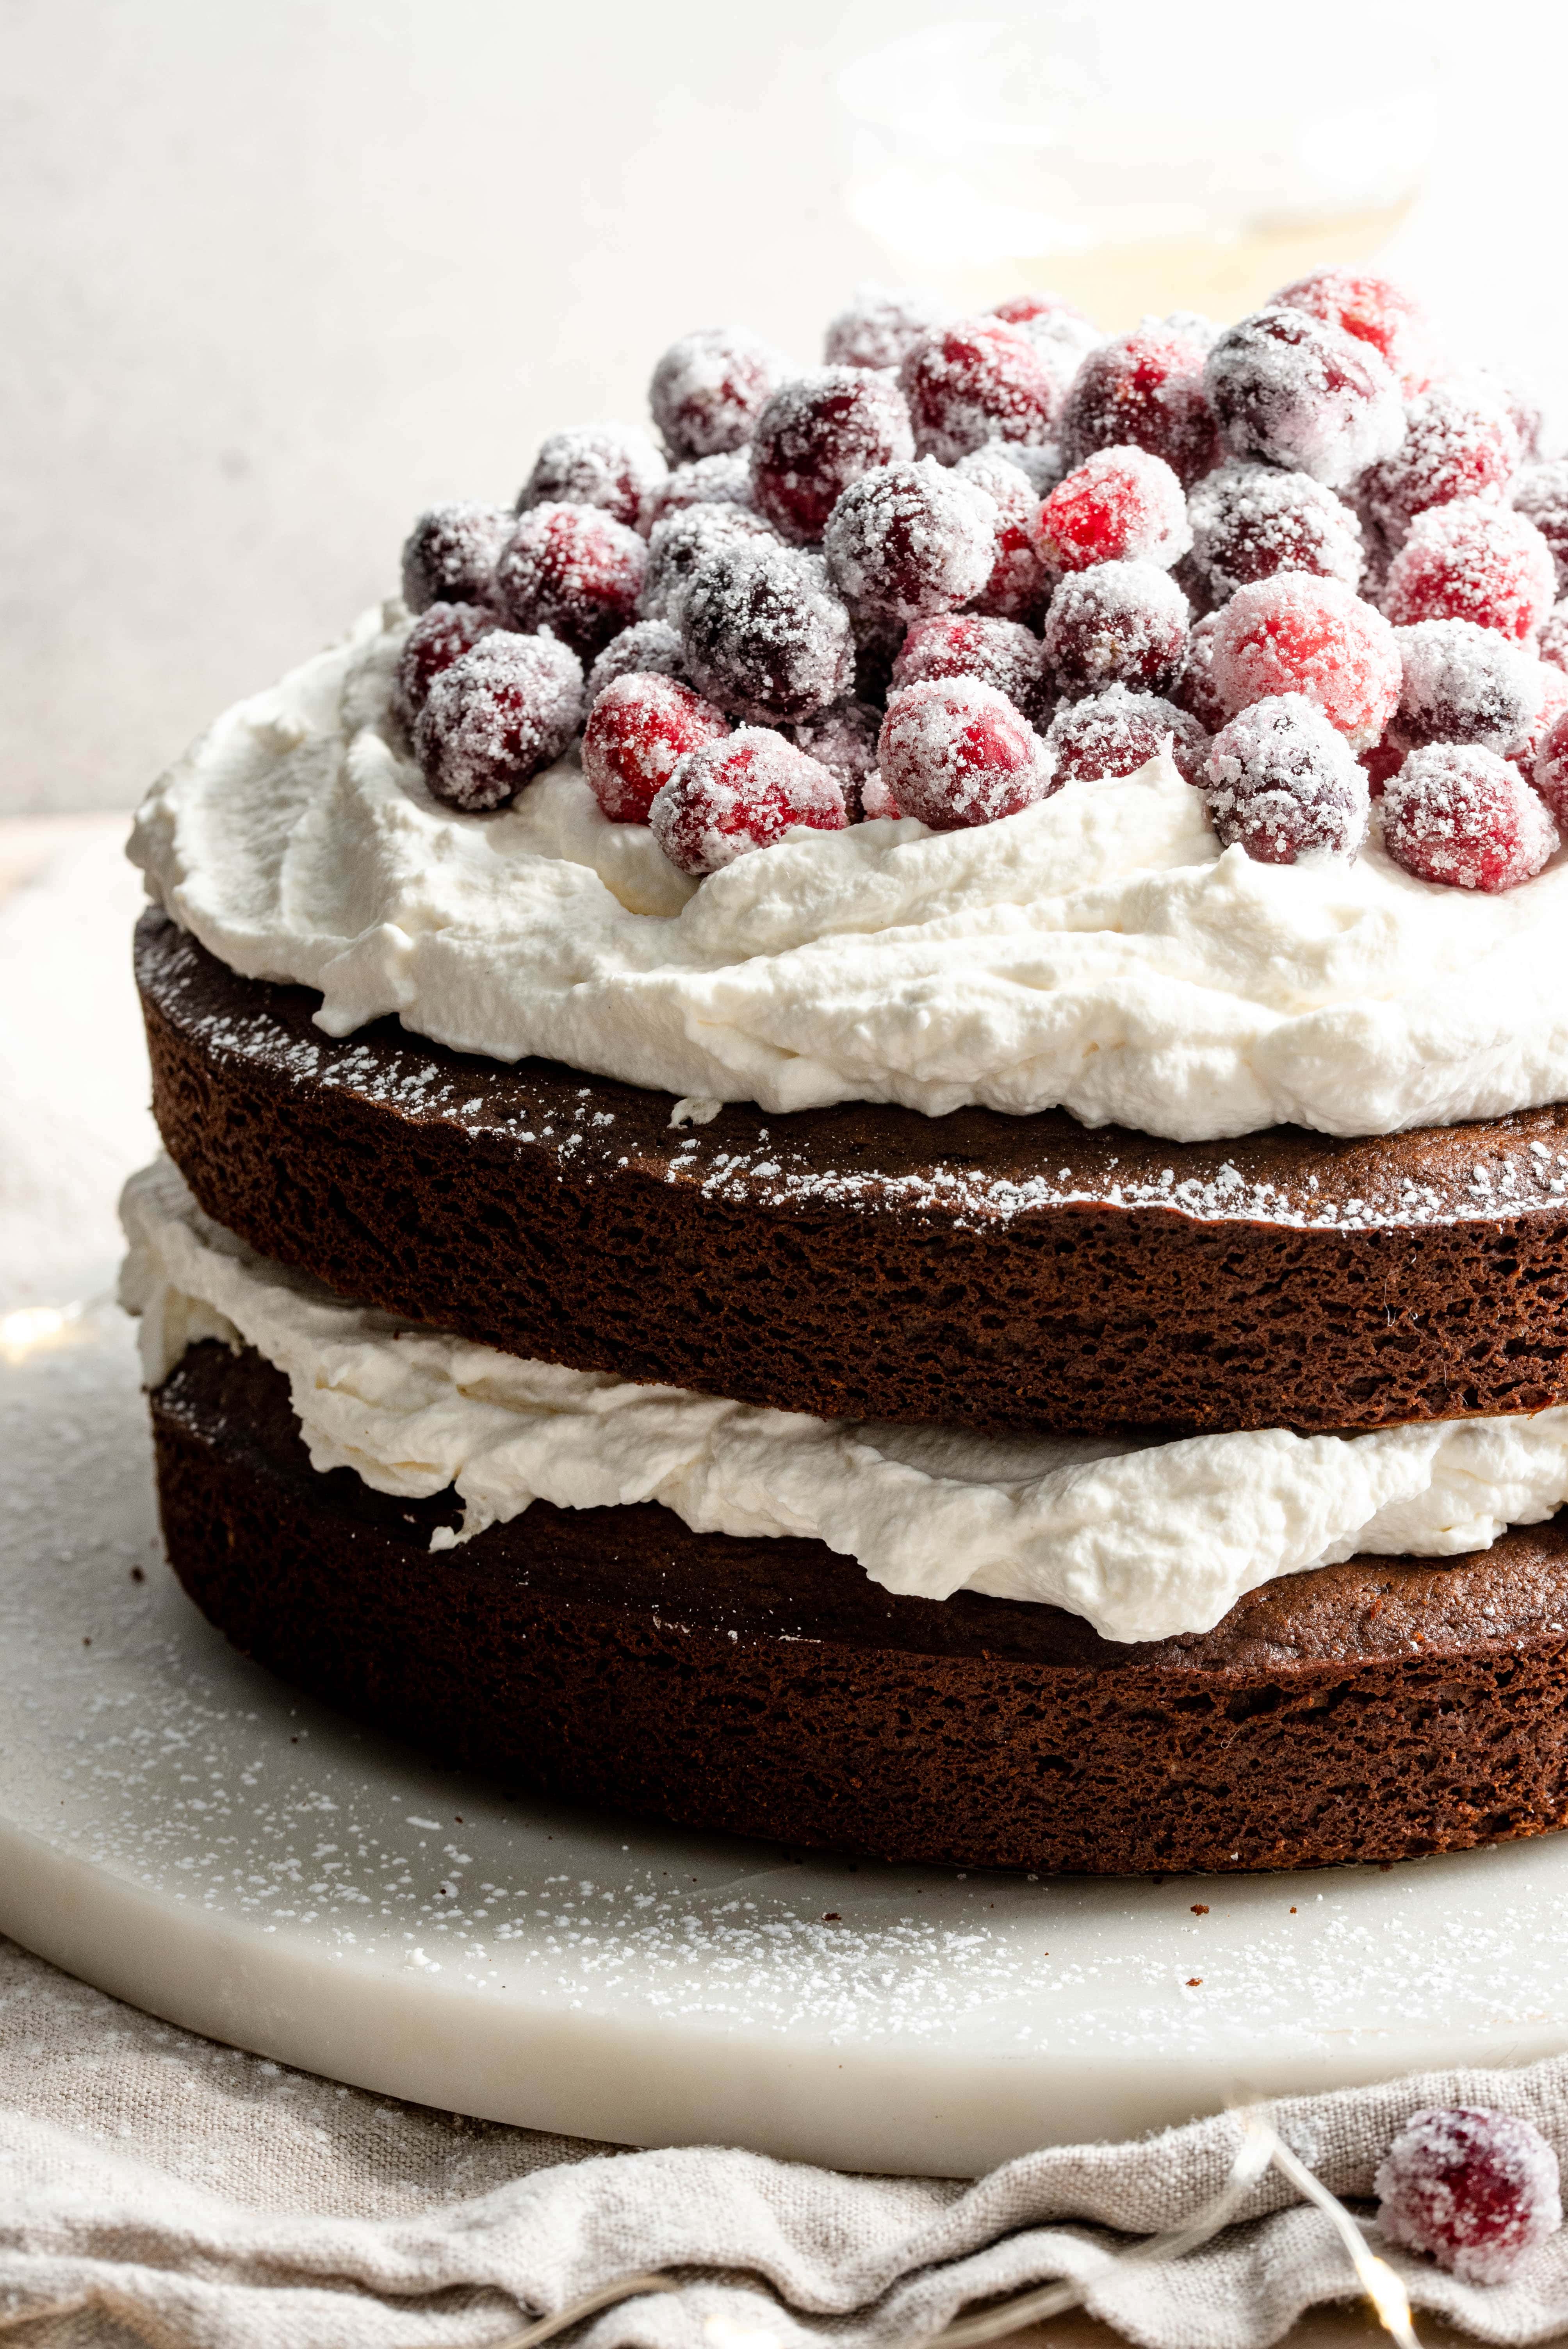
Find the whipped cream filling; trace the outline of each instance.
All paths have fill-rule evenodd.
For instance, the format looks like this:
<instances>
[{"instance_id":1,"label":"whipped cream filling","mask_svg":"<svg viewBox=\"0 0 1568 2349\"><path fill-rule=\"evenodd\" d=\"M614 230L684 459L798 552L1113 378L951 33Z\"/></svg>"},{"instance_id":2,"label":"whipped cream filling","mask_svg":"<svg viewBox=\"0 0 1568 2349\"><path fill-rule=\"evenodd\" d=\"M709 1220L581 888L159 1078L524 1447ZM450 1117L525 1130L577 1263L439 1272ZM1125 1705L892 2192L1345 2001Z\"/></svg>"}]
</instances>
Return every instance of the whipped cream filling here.
<instances>
[{"instance_id":1,"label":"whipped cream filling","mask_svg":"<svg viewBox=\"0 0 1568 2349\"><path fill-rule=\"evenodd\" d=\"M285 1375L312 1463L322 1471L346 1464L378 1491L423 1498L454 1486L464 1510L460 1532L437 1531L438 1550L524 1512L534 1499L585 1509L656 1500L698 1532L815 1537L851 1558L887 1590L941 1600L964 1588L1065 1608L1115 1641L1159 1639L1212 1629L1243 1592L1275 1578L1365 1553L1445 1557L1488 1547L1509 1525L1542 1522L1568 1500L1568 1410L1305 1439L1281 1429L1140 1444L1087 1439L988 1439L967 1431L829 1421L517 1358L343 1300L306 1277L263 1258L203 1215L166 1158L129 1180L120 1207L129 1246L121 1297L139 1314L145 1375L155 1385L198 1338L249 1343Z\"/></svg>"},{"instance_id":2,"label":"whipped cream filling","mask_svg":"<svg viewBox=\"0 0 1568 2349\"><path fill-rule=\"evenodd\" d=\"M1045 802L990 826L939 835L910 819L795 835L696 885L670 868L646 828L608 823L572 759L535 780L506 812L467 817L431 799L388 714L389 680L407 623L395 605L269 690L230 709L151 792L130 848L156 899L233 971L320 989L319 1024L336 1037L390 1012L420 1035L505 1061L533 1054L684 1097L755 1102L771 1112L851 1100L892 1101L938 1116L968 1102L1021 1114L1051 1107L1176 1140L1223 1139L1284 1122L1345 1136L1491 1116L1568 1097L1568 997L1558 970L1568 911L1568 851L1519 890L1495 896L1437 887L1402 874L1374 843L1357 859L1274 868L1219 847L1195 792L1162 754L1132 777L1069 784Z\"/></svg>"}]
</instances>

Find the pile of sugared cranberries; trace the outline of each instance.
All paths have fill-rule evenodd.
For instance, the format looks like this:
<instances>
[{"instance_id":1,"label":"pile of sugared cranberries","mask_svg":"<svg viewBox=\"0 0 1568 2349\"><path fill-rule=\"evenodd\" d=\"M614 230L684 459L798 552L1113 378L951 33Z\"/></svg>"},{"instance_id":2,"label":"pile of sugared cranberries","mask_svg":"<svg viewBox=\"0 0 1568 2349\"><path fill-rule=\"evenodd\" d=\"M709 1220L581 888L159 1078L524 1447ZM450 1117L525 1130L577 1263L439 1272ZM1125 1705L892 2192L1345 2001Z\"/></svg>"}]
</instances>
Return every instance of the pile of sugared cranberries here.
<instances>
[{"instance_id":1,"label":"pile of sugared cranberries","mask_svg":"<svg viewBox=\"0 0 1568 2349\"><path fill-rule=\"evenodd\" d=\"M1427 2108L1412 2115L1394 2138L1375 2176L1378 2226L1392 2242L1430 2257L1467 2283L1488 2286L1507 2282L1524 2253L1557 2232L1563 2222L1559 2163L1553 2147L1532 2123L1498 2110L1462 2108Z\"/></svg>"},{"instance_id":2,"label":"pile of sugared cranberries","mask_svg":"<svg viewBox=\"0 0 1568 2349\"><path fill-rule=\"evenodd\" d=\"M743 327L707 327L673 343L653 371L653 438L633 424L569 426L542 442L513 512L476 501L430 506L403 548L406 627L388 687L395 747L412 745L432 793L469 813L502 806L587 723L583 768L606 821L648 824L683 871L701 876L801 825L820 829L897 814L944 831L1006 820L1057 791L1130 777L1168 746L1178 772L1199 787L1220 843L1274 864L1356 856L1365 840L1423 884L1492 891L1527 881L1556 850L1568 797L1568 460L1542 450L1540 402L1500 374L1443 359L1417 303L1388 281L1362 271L1318 269L1229 326L1178 313L1109 338L1057 295L1023 292L970 316L912 290L862 285L826 328L820 366L803 367Z\"/></svg>"}]
</instances>

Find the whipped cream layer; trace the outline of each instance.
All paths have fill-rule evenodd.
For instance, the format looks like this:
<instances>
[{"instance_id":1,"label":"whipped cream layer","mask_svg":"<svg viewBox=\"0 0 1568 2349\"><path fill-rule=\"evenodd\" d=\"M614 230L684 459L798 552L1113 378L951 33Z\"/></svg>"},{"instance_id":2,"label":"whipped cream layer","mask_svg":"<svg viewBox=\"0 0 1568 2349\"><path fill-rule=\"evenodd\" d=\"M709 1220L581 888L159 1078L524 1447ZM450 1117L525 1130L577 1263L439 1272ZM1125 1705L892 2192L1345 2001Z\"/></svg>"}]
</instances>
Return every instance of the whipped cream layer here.
<instances>
[{"instance_id":1,"label":"whipped cream layer","mask_svg":"<svg viewBox=\"0 0 1568 2349\"><path fill-rule=\"evenodd\" d=\"M1046 802L988 827L935 835L913 819L797 835L695 885L669 867L646 828L608 823L571 760L536 779L507 812L467 817L431 799L388 714L389 678L407 624L395 605L270 690L229 710L154 789L139 814L130 852L167 911L235 972L318 988L321 1026L337 1037L389 1012L420 1035L505 1061L533 1054L684 1097L755 1102L770 1112L851 1100L896 1102L937 1116L968 1102L1021 1114L1052 1107L1175 1140L1223 1139L1285 1122L1344 1136L1493 1116L1568 1097L1568 995L1558 972L1568 916L1568 852L1522 888L1498 897L1436 887L1402 874L1374 843L1357 860L1274 868L1218 846L1197 793L1162 756L1127 779L1070 783Z\"/></svg>"},{"instance_id":2,"label":"whipped cream layer","mask_svg":"<svg viewBox=\"0 0 1568 2349\"><path fill-rule=\"evenodd\" d=\"M315 1468L352 1467L375 1490L423 1498L454 1487L465 1512L460 1534L437 1531L437 1549L520 1515L535 1499L584 1509L656 1500L698 1532L817 1537L891 1591L941 1600L964 1588L1065 1608L1115 1641L1152 1640L1212 1629L1243 1592L1275 1578L1365 1553L1445 1557L1488 1547L1509 1525L1542 1522L1568 1499L1568 1410L1309 1439L1278 1429L1140 1445L1094 1440L990 1439L968 1432L821 1420L523 1360L344 1301L307 1278L263 1258L201 1214L171 1163L162 1159L127 1185L120 1210L130 1247L121 1296L140 1316L145 1376L158 1384L191 1342L208 1336L252 1345L289 1379L294 1407Z\"/></svg>"}]
</instances>

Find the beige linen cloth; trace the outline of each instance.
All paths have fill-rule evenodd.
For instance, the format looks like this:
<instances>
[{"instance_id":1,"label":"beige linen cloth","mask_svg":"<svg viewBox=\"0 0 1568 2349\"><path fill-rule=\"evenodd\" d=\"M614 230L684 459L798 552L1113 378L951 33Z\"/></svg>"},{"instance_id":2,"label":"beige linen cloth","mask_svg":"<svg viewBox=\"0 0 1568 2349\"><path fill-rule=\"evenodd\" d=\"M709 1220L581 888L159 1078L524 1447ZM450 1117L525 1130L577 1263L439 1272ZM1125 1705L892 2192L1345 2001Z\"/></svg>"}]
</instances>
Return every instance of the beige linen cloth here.
<instances>
[{"instance_id":1,"label":"beige linen cloth","mask_svg":"<svg viewBox=\"0 0 1568 2349\"><path fill-rule=\"evenodd\" d=\"M919 2344L972 2302L1062 2276L1087 2280L1086 2308L1150 2349L1247 2349L1279 2339L1306 2307L1356 2296L1346 2257L1325 2218L1266 2178L1247 2207L1257 2213L1180 2264L1156 2269L1116 2262L1130 2240L1180 2223L1222 2184L1238 2140L1235 2122L1221 2116L1135 2144L1047 2149L975 2182L846 2176L723 2148L635 2153L461 2119L346 2088L200 2039L137 2013L0 1940L0 2333L67 2349L133 2343L181 2349L480 2349L607 2282L654 2267L677 2270L682 2289L612 2308L579 2336L597 2349L789 2349L822 2339L853 2349ZM1425 2102L1501 2104L1542 2127L1568 2167L1568 2058L1513 2072L1447 2072L1276 2106L1275 2125L1325 2181L1342 2196L1366 2196L1378 2156L1404 2116ZM1568 2332L1568 2230L1533 2252L1504 2288L1466 2288L1423 2261L1390 2253L1415 2302L1486 2343L1544 2343ZM77 2311L43 2328L32 2320L48 2308Z\"/></svg>"}]
</instances>

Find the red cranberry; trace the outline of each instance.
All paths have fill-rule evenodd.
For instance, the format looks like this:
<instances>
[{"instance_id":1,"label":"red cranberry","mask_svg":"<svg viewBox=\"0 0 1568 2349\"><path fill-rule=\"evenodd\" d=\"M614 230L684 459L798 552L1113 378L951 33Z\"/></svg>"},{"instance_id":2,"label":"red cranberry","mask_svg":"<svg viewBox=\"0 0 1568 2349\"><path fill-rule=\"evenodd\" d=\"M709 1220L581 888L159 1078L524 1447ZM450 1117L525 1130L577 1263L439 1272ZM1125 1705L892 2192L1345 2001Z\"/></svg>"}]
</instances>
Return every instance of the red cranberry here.
<instances>
[{"instance_id":1,"label":"red cranberry","mask_svg":"<svg viewBox=\"0 0 1568 2349\"><path fill-rule=\"evenodd\" d=\"M892 667L892 683L896 689L926 679L969 678L997 689L1031 720L1042 718L1046 693L1041 641L1021 624L989 616L961 614L925 620L911 628Z\"/></svg>"},{"instance_id":2,"label":"red cranberry","mask_svg":"<svg viewBox=\"0 0 1568 2349\"><path fill-rule=\"evenodd\" d=\"M799 545L819 542L831 511L847 488L866 472L914 455L908 413L893 376L884 371L838 367L793 379L780 387L759 415L750 450L752 496L757 508L786 538Z\"/></svg>"},{"instance_id":3,"label":"red cranberry","mask_svg":"<svg viewBox=\"0 0 1568 2349\"><path fill-rule=\"evenodd\" d=\"M514 627L525 632L546 627L584 658L591 658L635 616L648 553L638 533L589 506L553 503L534 507L520 519L496 565L494 596Z\"/></svg>"},{"instance_id":4,"label":"red cranberry","mask_svg":"<svg viewBox=\"0 0 1568 2349\"><path fill-rule=\"evenodd\" d=\"M1230 713L1212 675L1213 639L1220 615L1212 612L1193 622L1173 678L1166 689L1167 697L1178 707L1188 712L1212 735L1224 725Z\"/></svg>"},{"instance_id":5,"label":"red cranberry","mask_svg":"<svg viewBox=\"0 0 1568 2349\"><path fill-rule=\"evenodd\" d=\"M1368 782L1351 749L1315 705L1295 692L1256 701L1229 721L1215 739L1208 761L1207 805L1217 836L1225 848L1238 843L1253 861L1291 865L1305 855L1331 854L1354 859L1367 836L1369 808Z\"/></svg>"},{"instance_id":6,"label":"red cranberry","mask_svg":"<svg viewBox=\"0 0 1568 2349\"><path fill-rule=\"evenodd\" d=\"M925 334L946 324L952 310L935 296L917 289L883 287L871 283L859 285L847 306L831 320L826 331L823 357L826 366L887 369L897 368L914 343Z\"/></svg>"},{"instance_id":7,"label":"red cranberry","mask_svg":"<svg viewBox=\"0 0 1568 2349\"><path fill-rule=\"evenodd\" d=\"M1146 561L1169 569L1192 543L1181 484L1166 461L1134 445L1099 450L1068 473L1045 500L1040 517L1041 543L1048 561L1059 571L1077 571L1107 561Z\"/></svg>"},{"instance_id":8,"label":"red cranberry","mask_svg":"<svg viewBox=\"0 0 1568 2349\"><path fill-rule=\"evenodd\" d=\"M1388 2240L1432 2257L1467 2283L1487 2286L1506 2282L1524 2252L1556 2233L1563 2220L1558 2159L1545 2137L1530 2122L1500 2111L1479 2108L1428 2108L1412 2115L1396 2137L1375 2175L1378 2225Z\"/></svg>"},{"instance_id":9,"label":"red cranberry","mask_svg":"<svg viewBox=\"0 0 1568 2349\"><path fill-rule=\"evenodd\" d=\"M435 505L419 515L401 552L403 598L410 613L420 614L433 603L472 604L489 601L496 562L513 528L513 519L503 508L470 502Z\"/></svg>"},{"instance_id":10,"label":"red cranberry","mask_svg":"<svg viewBox=\"0 0 1568 2349\"><path fill-rule=\"evenodd\" d=\"M1515 508L1538 528L1553 555L1556 575L1556 593L1568 589L1568 460L1530 464L1515 483L1512 501Z\"/></svg>"},{"instance_id":11,"label":"red cranberry","mask_svg":"<svg viewBox=\"0 0 1568 2349\"><path fill-rule=\"evenodd\" d=\"M957 608L982 591L994 567L997 515L994 502L974 483L929 460L878 467L848 486L832 511L823 541L829 576L853 611L904 623Z\"/></svg>"},{"instance_id":12,"label":"red cranberry","mask_svg":"<svg viewBox=\"0 0 1568 2349\"><path fill-rule=\"evenodd\" d=\"M575 654L557 637L496 631L442 671L433 682L414 730L414 748L428 786L435 797L467 812L490 811L509 802L530 779L561 756L582 723L583 672Z\"/></svg>"},{"instance_id":13,"label":"red cranberry","mask_svg":"<svg viewBox=\"0 0 1568 2349\"><path fill-rule=\"evenodd\" d=\"M1189 783L1201 784L1211 744L1210 733L1189 714L1158 695L1131 692L1120 684L1078 701L1062 705L1045 736L1056 786L1076 779L1094 780L1127 776L1146 765L1167 741L1177 770Z\"/></svg>"},{"instance_id":14,"label":"red cranberry","mask_svg":"<svg viewBox=\"0 0 1568 2349\"><path fill-rule=\"evenodd\" d=\"M1212 656L1213 677L1232 712L1264 698L1300 693L1315 704L1357 749L1380 738L1398 702L1402 669L1398 643L1387 621L1338 581L1296 573L1284 573L1238 589L1218 616Z\"/></svg>"},{"instance_id":15,"label":"red cranberry","mask_svg":"<svg viewBox=\"0 0 1568 2349\"><path fill-rule=\"evenodd\" d=\"M492 608L472 605L438 602L427 606L409 629L398 656L392 690L392 710L410 734L435 678L502 624Z\"/></svg>"},{"instance_id":16,"label":"red cranberry","mask_svg":"<svg viewBox=\"0 0 1568 2349\"><path fill-rule=\"evenodd\" d=\"M593 425L558 431L545 440L518 501L519 513L543 503L558 502L588 506L606 512L612 519L629 527L637 525L645 502L658 491L669 473L664 459L645 434L620 425Z\"/></svg>"},{"instance_id":17,"label":"red cranberry","mask_svg":"<svg viewBox=\"0 0 1568 2349\"><path fill-rule=\"evenodd\" d=\"M636 525L646 538L659 521L698 505L735 505L748 509L752 505L749 462L744 449L690 460L673 468L645 499Z\"/></svg>"},{"instance_id":18,"label":"red cranberry","mask_svg":"<svg viewBox=\"0 0 1568 2349\"><path fill-rule=\"evenodd\" d=\"M723 545L744 542L779 543L771 525L748 505L730 503L692 505L677 511L655 524L649 537L646 568L639 605L644 616L676 624L677 601L695 568Z\"/></svg>"},{"instance_id":19,"label":"red cranberry","mask_svg":"<svg viewBox=\"0 0 1568 2349\"><path fill-rule=\"evenodd\" d=\"M1494 893L1510 889L1537 874L1560 843L1556 828L1544 804L1514 765L1479 745L1432 744L1412 751L1385 788L1382 799L1385 849L1397 864L1418 878L1446 885Z\"/></svg>"},{"instance_id":20,"label":"red cranberry","mask_svg":"<svg viewBox=\"0 0 1568 2349\"><path fill-rule=\"evenodd\" d=\"M746 854L775 844L790 826L802 825L827 832L844 828L846 818L842 791L829 770L767 728L743 728L721 741L710 741L687 751L653 801L648 821L665 854L679 870L697 876L716 872Z\"/></svg>"},{"instance_id":21,"label":"red cranberry","mask_svg":"<svg viewBox=\"0 0 1568 2349\"><path fill-rule=\"evenodd\" d=\"M1521 640L1533 634L1549 613L1555 592L1555 574L1550 548L1536 526L1522 514L1472 498L1433 507L1418 518L1390 564L1383 605L1391 620L1403 625L1436 618L1462 618Z\"/></svg>"},{"instance_id":22,"label":"red cranberry","mask_svg":"<svg viewBox=\"0 0 1568 2349\"><path fill-rule=\"evenodd\" d=\"M605 816L612 822L646 823L653 798L669 778L681 756L703 743L727 737L732 730L724 715L685 686L666 676L632 673L615 679L594 701L583 736L582 757L584 775Z\"/></svg>"},{"instance_id":23,"label":"red cranberry","mask_svg":"<svg viewBox=\"0 0 1568 2349\"><path fill-rule=\"evenodd\" d=\"M908 405L918 451L948 464L992 441L1026 445L1046 442L1059 402L1058 382L1026 333L997 318L967 318L928 333L912 347L902 365L900 379Z\"/></svg>"},{"instance_id":24,"label":"red cranberry","mask_svg":"<svg viewBox=\"0 0 1568 2349\"><path fill-rule=\"evenodd\" d=\"M1542 624L1539 642L1539 652L1542 660L1568 673L1568 599L1554 606Z\"/></svg>"},{"instance_id":25,"label":"red cranberry","mask_svg":"<svg viewBox=\"0 0 1568 2349\"><path fill-rule=\"evenodd\" d=\"M1049 597L1052 577L1037 533L1041 500L1025 471L995 443L961 458L952 471L990 496L997 510L994 559L990 575L970 603L975 611L1038 626Z\"/></svg>"},{"instance_id":26,"label":"red cranberry","mask_svg":"<svg viewBox=\"0 0 1568 2349\"><path fill-rule=\"evenodd\" d=\"M1396 450L1404 437L1405 419L1398 384L1373 346L1298 308L1280 307L1257 312L1223 333L1207 356L1203 379L1225 443L1233 453L1305 471L1331 488L1341 487Z\"/></svg>"},{"instance_id":27,"label":"red cranberry","mask_svg":"<svg viewBox=\"0 0 1568 2349\"><path fill-rule=\"evenodd\" d=\"M1086 315L1063 297L1048 293L1025 292L993 305L989 315L1018 326L1030 326L1042 320L1067 324L1093 342L1100 340L1099 331Z\"/></svg>"},{"instance_id":28,"label":"red cranberry","mask_svg":"<svg viewBox=\"0 0 1568 2349\"><path fill-rule=\"evenodd\" d=\"M1068 464L1077 466L1099 449L1133 444L1165 460L1187 488L1212 468L1220 456L1214 419L1203 385L1204 347L1200 341L1155 323L1105 342L1087 356L1074 379L1062 413L1062 437Z\"/></svg>"},{"instance_id":29,"label":"red cranberry","mask_svg":"<svg viewBox=\"0 0 1568 2349\"><path fill-rule=\"evenodd\" d=\"M787 730L795 746L827 769L839 782L844 796L847 818L851 823L862 820L864 788L876 774L877 749L882 713L873 706L861 700L848 700L831 706L797 722Z\"/></svg>"},{"instance_id":30,"label":"red cranberry","mask_svg":"<svg viewBox=\"0 0 1568 2349\"><path fill-rule=\"evenodd\" d=\"M739 449L750 437L755 422L775 388L790 372L789 361L744 326L702 328L679 339L665 351L655 367L648 394L654 419L674 461L694 459Z\"/></svg>"},{"instance_id":31,"label":"red cranberry","mask_svg":"<svg viewBox=\"0 0 1568 2349\"><path fill-rule=\"evenodd\" d=\"M1363 534L1355 514L1339 497L1305 473L1233 460L1196 485L1189 500L1193 565L1213 603L1222 604L1239 586L1284 572L1303 572L1336 579L1351 589L1360 585L1364 562Z\"/></svg>"},{"instance_id":32,"label":"red cranberry","mask_svg":"<svg viewBox=\"0 0 1568 2349\"><path fill-rule=\"evenodd\" d=\"M1112 562L1066 574L1053 594L1043 631L1046 664L1060 691L1073 698L1117 683L1160 692L1172 680L1184 648L1190 615L1186 598L1167 573L1150 564Z\"/></svg>"},{"instance_id":33,"label":"red cranberry","mask_svg":"<svg viewBox=\"0 0 1568 2349\"><path fill-rule=\"evenodd\" d=\"M693 684L733 716L761 724L792 722L848 696L855 671L855 645L848 611L829 585L821 562L773 541L721 544L696 566L679 598L677 616Z\"/></svg>"},{"instance_id":34,"label":"red cranberry","mask_svg":"<svg viewBox=\"0 0 1568 2349\"><path fill-rule=\"evenodd\" d=\"M878 768L899 810L940 832L998 822L1048 796L1053 787L1045 747L1025 716L1002 694L973 678L927 679L897 690L890 700L880 738Z\"/></svg>"},{"instance_id":35,"label":"red cranberry","mask_svg":"<svg viewBox=\"0 0 1568 2349\"><path fill-rule=\"evenodd\" d=\"M1404 675L1393 730L1407 749L1438 741L1480 744L1501 754L1508 751L1538 711L1542 697L1541 664L1506 637L1462 620L1433 620L1395 631Z\"/></svg>"},{"instance_id":36,"label":"red cranberry","mask_svg":"<svg viewBox=\"0 0 1568 2349\"><path fill-rule=\"evenodd\" d=\"M1386 279L1341 268L1323 267L1285 287L1273 297L1269 306L1299 309L1370 345L1394 374L1408 397L1422 392L1429 380L1434 366L1429 322L1411 296Z\"/></svg>"},{"instance_id":37,"label":"red cranberry","mask_svg":"<svg viewBox=\"0 0 1568 2349\"><path fill-rule=\"evenodd\" d=\"M1439 385L1408 404L1405 440L1394 453L1363 475L1357 492L1369 515L1392 545L1400 543L1418 513L1457 498L1483 497L1498 502L1506 494L1519 466L1519 443L1515 426L1501 403L1456 387Z\"/></svg>"},{"instance_id":38,"label":"red cranberry","mask_svg":"<svg viewBox=\"0 0 1568 2349\"><path fill-rule=\"evenodd\" d=\"M600 695L618 678L634 673L665 675L686 682L684 650L678 630L663 619L638 620L614 636L595 659L587 679L585 705L591 709Z\"/></svg>"}]
</instances>

